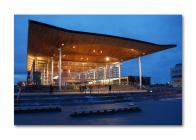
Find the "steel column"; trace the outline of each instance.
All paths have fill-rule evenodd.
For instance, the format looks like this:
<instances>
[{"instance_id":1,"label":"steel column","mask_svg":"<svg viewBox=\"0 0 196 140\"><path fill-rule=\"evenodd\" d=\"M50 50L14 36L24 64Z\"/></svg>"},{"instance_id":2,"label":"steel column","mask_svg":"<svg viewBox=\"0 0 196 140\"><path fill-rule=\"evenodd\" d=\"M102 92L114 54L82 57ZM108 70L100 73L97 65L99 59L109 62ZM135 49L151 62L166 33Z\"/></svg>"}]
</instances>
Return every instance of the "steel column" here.
<instances>
[{"instance_id":1,"label":"steel column","mask_svg":"<svg viewBox=\"0 0 196 140\"><path fill-rule=\"evenodd\" d=\"M54 69L52 68L54 68L53 64L54 66L53 57L51 57L51 83L49 84L53 85L53 79L54 75L53 77L54 73Z\"/></svg>"},{"instance_id":2,"label":"steel column","mask_svg":"<svg viewBox=\"0 0 196 140\"><path fill-rule=\"evenodd\" d=\"M58 49L59 53L59 57L58 68L58 72L59 86L59 91L61 91L62 87L62 76L61 73L62 75L61 70L62 72L61 67L61 56L62 56L61 52L61 48Z\"/></svg>"},{"instance_id":3,"label":"steel column","mask_svg":"<svg viewBox=\"0 0 196 140\"><path fill-rule=\"evenodd\" d=\"M119 63L119 85L121 85L121 63Z\"/></svg>"},{"instance_id":4,"label":"steel column","mask_svg":"<svg viewBox=\"0 0 196 140\"><path fill-rule=\"evenodd\" d=\"M141 61L140 57L138 57L138 61L139 71L139 87L141 90L142 86L142 68Z\"/></svg>"}]
</instances>

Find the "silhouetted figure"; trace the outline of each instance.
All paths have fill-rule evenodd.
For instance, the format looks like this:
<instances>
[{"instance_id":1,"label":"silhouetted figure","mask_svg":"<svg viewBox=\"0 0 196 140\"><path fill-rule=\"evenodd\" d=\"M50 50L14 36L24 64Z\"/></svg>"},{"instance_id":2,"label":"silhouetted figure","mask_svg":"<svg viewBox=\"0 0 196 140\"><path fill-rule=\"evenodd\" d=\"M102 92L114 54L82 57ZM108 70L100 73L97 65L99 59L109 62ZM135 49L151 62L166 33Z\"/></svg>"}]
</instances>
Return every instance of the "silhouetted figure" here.
<instances>
[{"instance_id":1,"label":"silhouetted figure","mask_svg":"<svg viewBox=\"0 0 196 140\"><path fill-rule=\"evenodd\" d=\"M50 88L50 94L54 93L53 92L53 87L51 83Z\"/></svg>"},{"instance_id":2,"label":"silhouetted figure","mask_svg":"<svg viewBox=\"0 0 196 140\"><path fill-rule=\"evenodd\" d=\"M89 86L90 93L91 95L92 89L93 88L92 85Z\"/></svg>"},{"instance_id":3,"label":"silhouetted figure","mask_svg":"<svg viewBox=\"0 0 196 140\"><path fill-rule=\"evenodd\" d=\"M86 95L86 93L87 88L85 84L83 88L83 89Z\"/></svg>"},{"instance_id":4,"label":"silhouetted figure","mask_svg":"<svg viewBox=\"0 0 196 140\"><path fill-rule=\"evenodd\" d=\"M80 84L79 89L79 91L82 92L82 88Z\"/></svg>"},{"instance_id":5,"label":"silhouetted figure","mask_svg":"<svg viewBox=\"0 0 196 140\"><path fill-rule=\"evenodd\" d=\"M113 86L109 85L109 93L111 93L112 87Z\"/></svg>"}]
</instances>

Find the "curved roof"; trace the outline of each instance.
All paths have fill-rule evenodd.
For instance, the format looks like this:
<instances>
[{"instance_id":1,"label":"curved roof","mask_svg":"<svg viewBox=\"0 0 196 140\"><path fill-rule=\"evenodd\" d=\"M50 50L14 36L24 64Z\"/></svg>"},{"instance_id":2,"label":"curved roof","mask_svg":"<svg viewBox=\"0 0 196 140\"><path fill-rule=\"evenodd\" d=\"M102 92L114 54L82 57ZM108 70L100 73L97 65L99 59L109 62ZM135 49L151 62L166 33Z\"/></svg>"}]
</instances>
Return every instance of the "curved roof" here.
<instances>
[{"instance_id":1,"label":"curved roof","mask_svg":"<svg viewBox=\"0 0 196 140\"><path fill-rule=\"evenodd\" d=\"M153 53L159 51L171 48L177 46L172 44L163 45L132 39L114 36L101 34L84 32L69 30L42 23L35 21L29 20L28 44L28 50L27 55L28 53L27 69L30 70L31 68L32 61L35 57L39 57L45 59L53 56L55 60L58 60L58 48L62 48L62 61L83 62L102 63L106 63L105 57L109 58L109 62L112 63L128 60L136 57L145 55Z\"/></svg>"}]
</instances>

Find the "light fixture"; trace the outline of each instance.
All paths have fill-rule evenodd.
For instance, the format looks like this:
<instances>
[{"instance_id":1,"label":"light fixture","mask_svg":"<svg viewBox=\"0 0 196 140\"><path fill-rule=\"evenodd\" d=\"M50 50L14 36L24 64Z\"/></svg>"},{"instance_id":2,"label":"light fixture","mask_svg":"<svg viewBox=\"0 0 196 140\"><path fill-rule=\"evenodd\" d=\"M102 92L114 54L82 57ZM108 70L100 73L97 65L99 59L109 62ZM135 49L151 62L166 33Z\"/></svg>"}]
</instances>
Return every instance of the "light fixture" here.
<instances>
[{"instance_id":1,"label":"light fixture","mask_svg":"<svg viewBox=\"0 0 196 140\"><path fill-rule=\"evenodd\" d=\"M99 52L102 53L102 51Z\"/></svg>"},{"instance_id":2,"label":"light fixture","mask_svg":"<svg viewBox=\"0 0 196 140\"><path fill-rule=\"evenodd\" d=\"M61 45L62 46L64 46L63 42Z\"/></svg>"},{"instance_id":3,"label":"light fixture","mask_svg":"<svg viewBox=\"0 0 196 140\"><path fill-rule=\"evenodd\" d=\"M93 53L95 53L95 50L93 50Z\"/></svg>"},{"instance_id":4,"label":"light fixture","mask_svg":"<svg viewBox=\"0 0 196 140\"><path fill-rule=\"evenodd\" d=\"M134 49L129 49L132 51L134 51Z\"/></svg>"},{"instance_id":5,"label":"light fixture","mask_svg":"<svg viewBox=\"0 0 196 140\"><path fill-rule=\"evenodd\" d=\"M111 59L108 57L105 58L107 62L108 61Z\"/></svg>"},{"instance_id":6,"label":"light fixture","mask_svg":"<svg viewBox=\"0 0 196 140\"><path fill-rule=\"evenodd\" d=\"M75 46L72 47L75 49Z\"/></svg>"},{"instance_id":7,"label":"light fixture","mask_svg":"<svg viewBox=\"0 0 196 140\"><path fill-rule=\"evenodd\" d=\"M58 79L58 76L54 76L53 79Z\"/></svg>"}]
</instances>

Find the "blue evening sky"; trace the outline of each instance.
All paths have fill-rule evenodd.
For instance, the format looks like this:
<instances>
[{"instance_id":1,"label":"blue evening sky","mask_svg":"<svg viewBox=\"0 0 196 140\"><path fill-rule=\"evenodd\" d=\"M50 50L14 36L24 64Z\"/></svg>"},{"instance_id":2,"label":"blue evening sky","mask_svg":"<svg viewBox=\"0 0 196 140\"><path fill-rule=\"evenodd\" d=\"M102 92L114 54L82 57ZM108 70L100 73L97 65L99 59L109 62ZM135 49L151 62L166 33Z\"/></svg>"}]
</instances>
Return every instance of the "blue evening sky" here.
<instances>
[{"instance_id":1,"label":"blue evening sky","mask_svg":"<svg viewBox=\"0 0 196 140\"><path fill-rule=\"evenodd\" d=\"M148 76L152 77L152 83L165 83L170 81L170 68L178 63L182 63L182 16L178 15L15 15L14 22L14 69L15 73L14 77L15 83L26 80L27 75L26 68L27 49L28 27L28 20L34 20L45 23L64 28L72 30L76 30L81 31L98 33L111 35L118 36L140 40L160 44L176 44L177 47L152 54L145 56L141 57L142 63L142 72L143 76ZM138 59L133 59L122 63L122 76L133 75L138 75Z\"/></svg>"}]
</instances>

